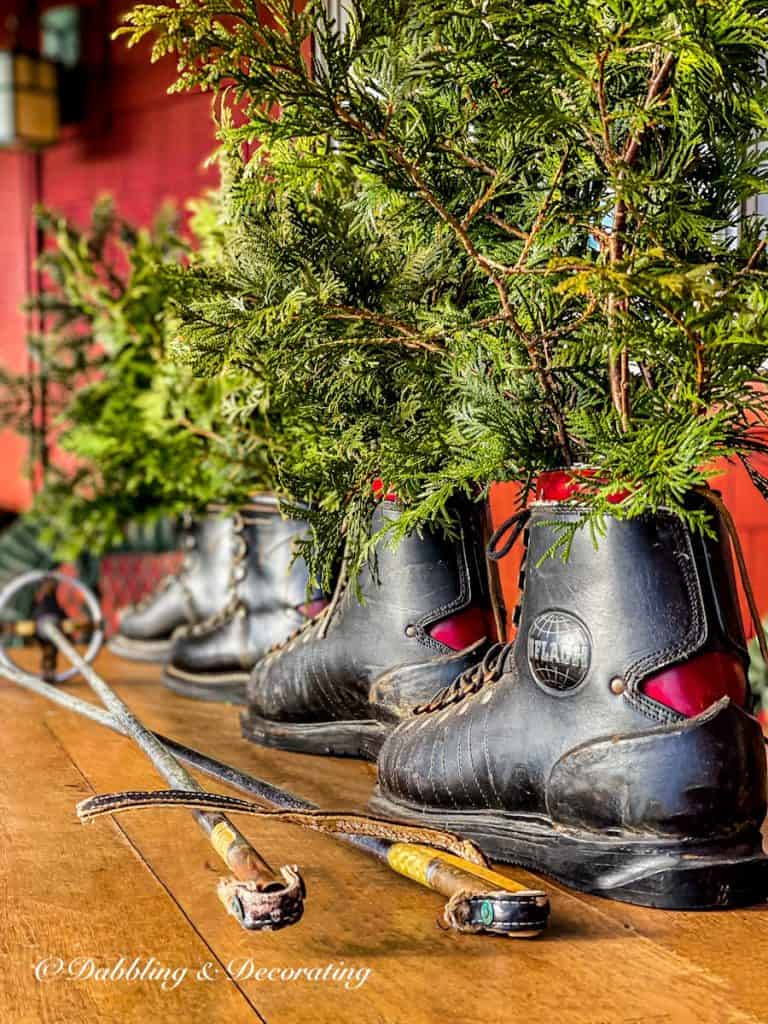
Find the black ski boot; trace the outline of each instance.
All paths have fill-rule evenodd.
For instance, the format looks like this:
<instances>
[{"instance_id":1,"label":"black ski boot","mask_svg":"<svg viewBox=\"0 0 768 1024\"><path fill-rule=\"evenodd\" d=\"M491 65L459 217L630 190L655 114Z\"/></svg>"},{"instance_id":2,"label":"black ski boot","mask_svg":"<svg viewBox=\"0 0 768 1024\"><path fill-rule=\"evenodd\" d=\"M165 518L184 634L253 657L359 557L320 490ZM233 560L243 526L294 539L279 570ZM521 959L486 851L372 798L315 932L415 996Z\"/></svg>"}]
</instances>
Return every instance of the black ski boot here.
<instances>
[{"instance_id":1,"label":"black ski boot","mask_svg":"<svg viewBox=\"0 0 768 1024\"><path fill-rule=\"evenodd\" d=\"M467 508L457 519L458 538L453 540L431 530L405 538L393 552L386 541L377 545L377 577L366 569L358 581L364 604L358 600L355 587L342 582L327 609L286 643L272 652L256 666L248 686L248 712L243 719L243 735L261 744L306 753L342 755L374 759L390 728L415 704L426 699L483 656L482 643L490 628L483 543L476 512ZM381 501L373 514L372 535L401 514L396 500Z\"/></svg>"},{"instance_id":2,"label":"black ski boot","mask_svg":"<svg viewBox=\"0 0 768 1024\"><path fill-rule=\"evenodd\" d=\"M311 601L307 606L308 573L302 560L293 561L294 541L306 532L306 523L282 519L276 498L263 495L234 517L232 533L233 544L226 556L227 594L216 614L175 636L169 660L163 674L163 682L175 692L205 700L244 703L246 683L253 665L276 643L286 638L316 610Z\"/></svg>"},{"instance_id":3,"label":"black ski boot","mask_svg":"<svg viewBox=\"0 0 768 1024\"><path fill-rule=\"evenodd\" d=\"M177 573L167 578L144 600L121 611L118 631L107 644L113 653L130 660L164 662L170 654L173 633L180 627L195 625L214 614L226 603L228 584L228 558L233 530L233 519L212 513L202 520L187 522L183 540L185 555L182 566Z\"/></svg>"},{"instance_id":4,"label":"black ski boot","mask_svg":"<svg viewBox=\"0 0 768 1024\"><path fill-rule=\"evenodd\" d=\"M577 523L581 513L576 505L551 499L562 494L562 474L546 474L538 501L491 538L498 544L509 529L513 531L497 558L508 551L529 514L523 591L516 640L489 653L480 669L467 673L391 733L379 756L377 789L370 804L375 812L435 825L476 839L490 856L547 874L576 889L646 906L686 909L728 907L763 901L768 893L768 861L762 851L760 829L766 810L766 755L760 724L748 713L747 659L725 526L733 526L714 494L690 496L691 505L712 511L717 540L692 534L677 517L662 512L629 522L610 519L596 551L588 531L576 531L568 561L544 556L558 536L555 526Z\"/></svg>"}]
</instances>

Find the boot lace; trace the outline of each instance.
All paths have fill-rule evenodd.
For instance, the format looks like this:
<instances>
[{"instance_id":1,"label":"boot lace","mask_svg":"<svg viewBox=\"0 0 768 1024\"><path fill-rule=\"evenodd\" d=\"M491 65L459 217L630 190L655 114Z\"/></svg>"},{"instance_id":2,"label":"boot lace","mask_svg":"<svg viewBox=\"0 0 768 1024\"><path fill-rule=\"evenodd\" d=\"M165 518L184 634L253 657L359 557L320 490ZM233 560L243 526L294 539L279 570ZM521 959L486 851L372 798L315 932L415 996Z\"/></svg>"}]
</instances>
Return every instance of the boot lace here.
<instances>
[{"instance_id":1,"label":"boot lace","mask_svg":"<svg viewBox=\"0 0 768 1024\"><path fill-rule=\"evenodd\" d=\"M235 616L243 616L248 612L239 591L239 584L245 577L248 552L248 544L244 534L245 528L248 523L240 512L236 512L232 519L234 542L229 578L225 601L221 608L212 615L189 627L187 633L191 636L198 636L206 634L229 622Z\"/></svg>"},{"instance_id":2,"label":"boot lace","mask_svg":"<svg viewBox=\"0 0 768 1024\"><path fill-rule=\"evenodd\" d=\"M438 693L429 703L417 706L412 710L415 715L425 714L440 710L463 700L466 696L478 692L488 683L497 681L500 676L504 653L510 648L509 644L500 642L491 646L480 663L464 671L450 684Z\"/></svg>"},{"instance_id":3,"label":"boot lace","mask_svg":"<svg viewBox=\"0 0 768 1024\"><path fill-rule=\"evenodd\" d=\"M480 663L467 669L426 704L415 707L412 712L416 715L436 712L462 701L468 696L479 692L487 684L497 682L502 675L505 656L512 646L511 642L499 642L491 646ZM486 552L489 559L496 562L504 558L512 549L524 531L530 517L530 509L524 508L504 521L492 535L489 540ZM499 545L505 536L506 540L500 548ZM519 599L515 613L520 604Z\"/></svg>"},{"instance_id":4,"label":"boot lace","mask_svg":"<svg viewBox=\"0 0 768 1024\"><path fill-rule=\"evenodd\" d=\"M311 632L317 629L319 639L324 639L332 620L348 587L349 579L346 558L343 558L337 581L330 602L315 615L307 619L289 634L285 639L274 644L267 652L267 656L286 650L293 645L300 638L304 639L309 636Z\"/></svg>"}]
</instances>

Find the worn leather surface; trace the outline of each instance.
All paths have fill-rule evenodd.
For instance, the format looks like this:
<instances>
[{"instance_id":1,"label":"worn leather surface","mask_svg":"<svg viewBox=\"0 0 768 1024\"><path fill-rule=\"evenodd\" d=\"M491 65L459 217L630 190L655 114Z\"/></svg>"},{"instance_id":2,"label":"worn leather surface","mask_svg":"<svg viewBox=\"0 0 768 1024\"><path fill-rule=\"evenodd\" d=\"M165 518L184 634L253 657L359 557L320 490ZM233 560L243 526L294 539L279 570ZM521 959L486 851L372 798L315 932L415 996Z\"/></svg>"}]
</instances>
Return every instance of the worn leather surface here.
<instances>
[{"instance_id":1,"label":"worn leather surface","mask_svg":"<svg viewBox=\"0 0 768 1024\"><path fill-rule=\"evenodd\" d=\"M377 575L366 569L358 580L361 601L352 585L347 586L328 624L322 616L280 650L271 653L256 666L248 686L249 709L260 718L286 722L322 722L376 717L376 708L369 702L369 689L376 679L397 666L428 663L430 658L456 658L458 664L466 664L466 659L429 635L430 626L474 604L487 603L483 548L477 516L466 507L457 516L457 539L446 538L442 532L428 530L405 538L393 552L386 541L376 545ZM372 535L402 514L396 502L384 501L374 511L371 529ZM437 676L438 689L444 676L443 665L428 668L420 683L429 688ZM402 706L403 677L378 694L398 692L397 700ZM407 684L418 703L420 691L410 680Z\"/></svg>"},{"instance_id":2,"label":"worn leather surface","mask_svg":"<svg viewBox=\"0 0 768 1024\"><path fill-rule=\"evenodd\" d=\"M306 602L308 577L306 566L302 560L293 561L295 541L306 532L306 524L300 521L282 519L275 500L265 498L241 511L234 521L231 545L227 560L228 582L226 602L220 613L190 629L179 633L174 639L168 670L176 668L189 673L201 674L249 671L255 662L274 644L283 640L305 620L298 608Z\"/></svg>"},{"instance_id":3,"label":"worn leather surface","mask_svg":"<svg viewBox=\"0 0 768 1024\"><path fill-rule=\"evenodd\" d=\"M489 646L488 641L481 641L469 647L442 655L398 665L378 677L371 686L369 692L369 702L377 709L377 717L385 721L397 722L407 715L415 706L426 703L445 687L452 683L460 674L471 669L479 663Z\"/></svg>"},{"instance_id":4,"label":"worn leather surface","mask_svg":"<svg viewBox=\"0 0 768 1024\"><path fill-rule=\"evenodd\" d=\"M702 826L722 835L730 824L761 826L765 814L766 764L764 746L757 722L726 698L695 718L664 727L584 744L566 753L553 767L547 785L547 807L549 815L560 824L596 830L616 827L633 832L643 830L672 837L701 834Z\"/></svg>"},{"instance_id":5,"label":"worn leather surface","mask_svg":"<svg viewBox=\"0 0 768 1024\"><path fill-rule=\"evenodd\" d=\"M119 634L131 640L157 640L169 638L178 627L198 623L216 612L225 604L229 579L229 554L232 542L232 519L218 514L213 514L192 523L184 539L185 556L183 566L178 573L164 581L147 600L123 610L120 619Z\"/></svg>"},{"instance_id":6,"label":"worn leather surface","mask_svg":"<svg viewBox=\"0 0 768 1024\"><path fill-rule=\"evenodd\" d=\"M723 722L713 724L706 715L681 729L682 716L648 698L641 690L642 681L662 668L711 650L728 650L746 662L746 650L738 613L729 552L723 541L692 536L674 516L661 514L629 522L607 521L607 530L596 551L587 531L576 531L568 564L555 557L539 562L557 537L552 521L568 523L581 514L576 508L542 502L531 507L518 638L503 649L495 674L478 691L428 714L412 715L385 741L378 762L380 791L390 801L445 811L486 808L514 812L564 815L568 824L588 822L595 827L660 828L674 818L707 825L699 813L727 772L737 775L736 790L755 786L763 813L765 805L762 739L757 721L732 707L725 718L732 742L722 742ZM564 618L589 647L566 682L556 673L542 681L531 669L541 625ZM687 774L675 773L675 764L690 758ZM663 786L662 765L671 773ZM596 796L614 790L611 800Z\"/></svg>"}]
</instances>

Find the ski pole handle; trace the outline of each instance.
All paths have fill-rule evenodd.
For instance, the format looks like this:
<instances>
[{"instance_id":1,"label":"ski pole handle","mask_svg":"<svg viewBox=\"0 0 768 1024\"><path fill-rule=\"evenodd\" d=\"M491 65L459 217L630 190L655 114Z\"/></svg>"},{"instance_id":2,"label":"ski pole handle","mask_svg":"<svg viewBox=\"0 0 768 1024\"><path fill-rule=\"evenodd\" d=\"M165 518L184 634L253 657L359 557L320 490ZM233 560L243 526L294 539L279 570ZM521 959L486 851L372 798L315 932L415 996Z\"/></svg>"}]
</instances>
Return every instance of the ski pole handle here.
<instances>
[{"instance_id":1,"label":"ski pole handle","mask_svg":"<svg viewBox=\"0 0 768 1024\"><path fill-rule=\"evenodd\" d=\"M543 891L531 889L493 870L470 862L453 854L417 844L394 842L387 851L387 862L394 871L448 898L443 917L445 927L464 932L482 932L520 938L536 937L546 928L550 910L549 899Z\"/></svg>"}]
</instances>

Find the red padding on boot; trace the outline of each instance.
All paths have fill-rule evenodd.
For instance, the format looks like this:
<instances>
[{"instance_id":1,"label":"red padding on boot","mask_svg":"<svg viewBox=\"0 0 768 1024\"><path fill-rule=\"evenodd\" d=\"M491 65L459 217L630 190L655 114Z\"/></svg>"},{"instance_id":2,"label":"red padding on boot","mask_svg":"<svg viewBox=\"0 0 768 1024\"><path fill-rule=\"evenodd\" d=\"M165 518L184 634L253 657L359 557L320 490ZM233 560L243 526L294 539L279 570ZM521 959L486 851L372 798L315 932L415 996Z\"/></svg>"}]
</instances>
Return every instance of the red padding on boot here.
<instances>
[{"instance_id":1,"label":"red padding on boot","mask_svg":"<svg viewBox=\"0 0 768 1024\"><path fill-rule=\"evenodd\" d=\"M374 497L378 500L397 501L397 493L386 488L382 478L374 478L372 486Z\"/></svg>"},{"instance_id":2,"label":"red padding on boot","mask_svg":"<svg viewBox=\"0 0 768 1024\"><path fill-rule=\"evenodd\" d=\"M495 625L490 626L485 610L478 607L472 606L432 626L428 631L430 636L453 650L461 650L486 637L491 637L491 627L495 636Z\"/></svg>"},{"instance_id":3,"label":"red padding on boot","mask_svg":"<svg viewBox=\"0 0 768 1024\"><path fill-rule=\"evenodd\" d=\"M313 618L319 614L329 603L326 599L320 598L307 603L303 604L298 607L298 611L308 619Z\"/></svg>"},{"instance_id":4,"label":"red padding on boot","mask_svg":"<svg viewBox=\"0 0 768 1024\"><path fill-rule=\"evenodd\" d=\"M734 656L720 652L711 652L697 657L688 662L665 670L643 684L642 690L650 698L688 717L692 717L702 712L718 700L728 696L740 707L746 707L748 689L746 676L741 661Z\"/></svg>"},{"instance_id":5,"label":"red padding on boot","mask_svg":"<svg viewBox=\"0 0 768 1024\"><path fill-rule=\"evenodd\" d=\"M548 471L540 474L536 483L536 499L540 501L565 501L587 488L583 478L593 477L597 474L595 470L587 469L581 469L573 472L567 471ZM622 490L608 496L607 501L613 504L617 504L623 501L629 494L627 490Z\"/></svg>"}]
</instances>

